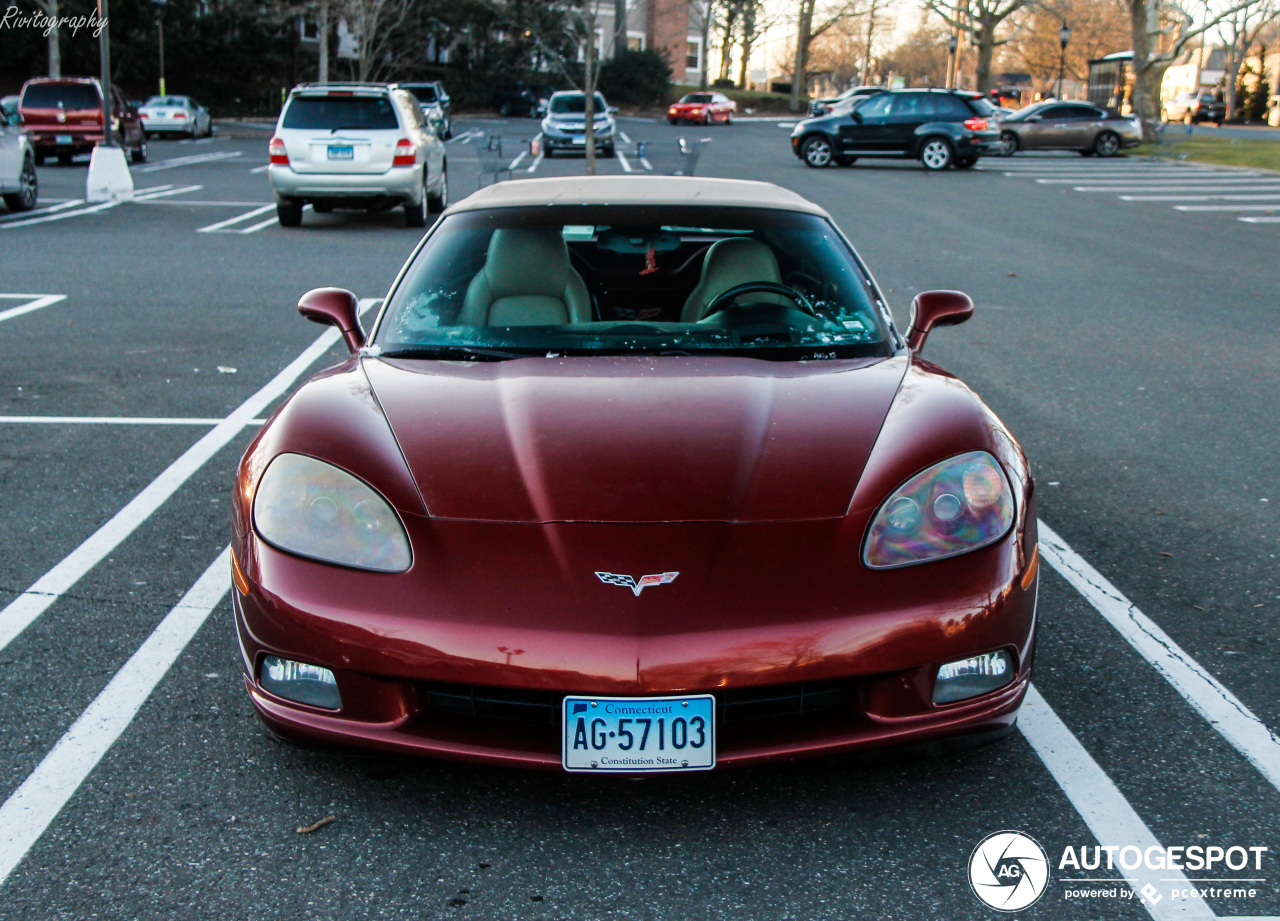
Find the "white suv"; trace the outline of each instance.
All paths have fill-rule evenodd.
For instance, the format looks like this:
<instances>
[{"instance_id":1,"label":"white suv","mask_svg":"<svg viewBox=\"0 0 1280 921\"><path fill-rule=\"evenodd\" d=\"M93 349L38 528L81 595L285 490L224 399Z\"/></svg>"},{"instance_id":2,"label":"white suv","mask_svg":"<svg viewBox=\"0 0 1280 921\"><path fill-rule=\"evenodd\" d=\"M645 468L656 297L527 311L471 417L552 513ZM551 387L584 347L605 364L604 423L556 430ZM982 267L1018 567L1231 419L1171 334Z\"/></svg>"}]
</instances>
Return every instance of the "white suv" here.
<instances>
[{"instance_id":1,"label":"white suv","mask_svg":"<svg viewBox=\"0 0 1280 921\"><path fill-rule=\"evenodd\" d=\"M425 227L429 211L441 211L449 204L444 144L426 123L414 95L394 84L302 84L291 91L269 146L269 177L276 196L279 224L288 227L300 226L305 203L322 213L337 207L358 207L376 210L403 205L408 227Z\"/></svg>"}]
</instances>

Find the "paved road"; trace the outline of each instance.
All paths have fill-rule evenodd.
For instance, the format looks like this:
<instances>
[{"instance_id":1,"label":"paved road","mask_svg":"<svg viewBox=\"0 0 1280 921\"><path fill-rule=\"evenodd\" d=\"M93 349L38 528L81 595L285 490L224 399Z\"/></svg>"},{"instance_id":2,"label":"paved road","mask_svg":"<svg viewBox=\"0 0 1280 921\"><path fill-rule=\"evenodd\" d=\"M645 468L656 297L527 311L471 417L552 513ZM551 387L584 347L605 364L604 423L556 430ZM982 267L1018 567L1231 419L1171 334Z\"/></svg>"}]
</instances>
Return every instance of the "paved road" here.
<instances>
[{"instance_id":1,"label":"paved road","mask_svg":"<svg viewBox=\"0 0 1280 921\"><path fill-rule=\"evenodd\" d=\"M1259 869L1186 875L1252 878L1243 897L1174 898L1163 873L1059 869L1030 918L1279 916L1280 755L1267 727L1280 727L1276 392L1280 391L1273 262L1280 230L1267 211L1177 210L1186 204L1267 205L1268 183L1235 172L1056 156L983 161L975 171L931 175L910 164L870 163L815 172L792 157L776 122L690 130L624 119L630 146L602 172L674 167L676 137L708 138L700 174L772 179L828 206L886 288L900 323L915 292L941 286L968 290L978 304L970 324L931 336L926 355L970 381L1021 438L1037 474L1041 518L1060 540L1046 543L1035 703L1024 710L1023 734L964 755L853 766L820 762L687 777L601 780L307 752L272 742L258 727L243 693L226 602L199 589L227 542L227 494L238 453L289 381L271 381L324 332L296 316L301 291L331 283L377 299L420 236L397 213L308 215L301 231L273 224L261 141L156 142L152 163L134 174L145 201L93 211L82 206L84 166L43 168L41 221L0 213L0 538L0 767L0 869L12 870L0 893L0 919L167 918L991 918L969 892L963 868L980 838L1006 827L1034 835L1053 858L1086 845L1269 846ZM582 162L523 154L535 122L460 122L448 156L454 197L478 185L483 132L505 137L503 160L522 176L570 175ZM1160 899L1064 897L1069 889L1112 890L1073 879L1154 879ZM213 614L170 654L154 632L213 605ZM310 835L295 830L330 814L337 820Z\"/></svg>"}]
</instances>

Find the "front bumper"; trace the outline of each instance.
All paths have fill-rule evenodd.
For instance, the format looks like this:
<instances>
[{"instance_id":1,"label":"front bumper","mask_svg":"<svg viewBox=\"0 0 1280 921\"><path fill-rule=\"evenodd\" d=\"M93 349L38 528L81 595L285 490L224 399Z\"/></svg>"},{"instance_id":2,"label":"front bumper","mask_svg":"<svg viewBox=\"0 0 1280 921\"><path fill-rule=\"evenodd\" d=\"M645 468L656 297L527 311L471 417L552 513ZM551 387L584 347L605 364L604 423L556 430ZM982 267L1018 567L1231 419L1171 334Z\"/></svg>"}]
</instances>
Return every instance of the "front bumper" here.
<instances>
[{"instance_id":1,"label":"front bumper","mask_svg":"<svg viewBox=\"0 0 1280 921\"><path fill-rule=\"evenodd\" d=\"M427 524L438 542L425 540L408 521L414 546L454 547L455 571L437 576L414 570L395 576L353 572L289 557L249 536L241 546L233 605L246 686L258 715L276 734L299 741L549 770L561 767L557 700L570 693L635 696L706 692L717 695L722 712L748 715L720 721L716 764L728 767L978 734L1011 727L1029 682L1036 613L1037 554L1023 554L1012 536L990 548L922 568L856 574L866 591L860 596L845 585L824 587L788 617L778 613L791 589L722 585L709 596L680 599L701 618L669 610L679 598L648 590L638 601L616 588L604 589L599 607L574 613L575 586L558 599L545 598L547 585L524 569L519 591L497 584L477 586L487 570L460 563L470 547L501 545L515 526L456 522ZM336 674L344 706L336 713L290 702L265 691L255 680L266 654L322 665ZM1009 685L971 700L936 706L931 698L938 664L995 649L1008 649L1017 667ZM688 526L690 546L722 543L726 557L751 556L736 543L761 539L732 533L733 529L768 528L770 546L810 543L802 525ZM830 705L817 709L736 710L744 701L803 697L817 688ZM448 703L463 698L521 707L530 718L514 718L484 707L463 712ZM609 544L627 527L583 525L582 541ZM483 594L445 601L441 579ZM719 594L723 608L707 612L706 599ZM770 580L769 567L754 563L756 579ZM624 615L648 609L656 614L636 621ZM841 610L832 610L832 597L846 597Z\"/></svg>"},{"instance_id":2,"label":"front bumper","mask_svg":"<svg viewBox=\"0 0 1280 921\"><path fill-rule=\"evenodd\" d=\"M391 167L386 172L366 174L338 173L298 173L290 166L272 163L267 170L274 193L280 198L315 199L386 199L417 204L422 193L422 167Z\"/></svg>"}]
</instances>

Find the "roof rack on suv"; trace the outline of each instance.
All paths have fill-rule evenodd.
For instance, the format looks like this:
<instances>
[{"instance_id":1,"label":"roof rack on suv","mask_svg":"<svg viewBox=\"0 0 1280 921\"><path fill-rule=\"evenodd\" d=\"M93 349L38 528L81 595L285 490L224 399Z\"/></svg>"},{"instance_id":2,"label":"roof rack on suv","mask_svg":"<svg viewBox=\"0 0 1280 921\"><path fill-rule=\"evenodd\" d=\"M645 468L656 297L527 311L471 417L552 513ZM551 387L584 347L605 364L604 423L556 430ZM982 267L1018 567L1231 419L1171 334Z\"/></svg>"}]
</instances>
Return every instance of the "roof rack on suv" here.
<instances>
[{"instance_id":1,"label":"roof rack on suv","mask_svg":"<svg viewBox=\"0 0 1280 921\"><path fill-rule=\"evenodd\" d=\"M395 83L366 81L330 81L328 82L306 82L295 85L292 89L333 88L357 87L362 88L383 88L399 85Z\"/></svg>"}]
</instances>

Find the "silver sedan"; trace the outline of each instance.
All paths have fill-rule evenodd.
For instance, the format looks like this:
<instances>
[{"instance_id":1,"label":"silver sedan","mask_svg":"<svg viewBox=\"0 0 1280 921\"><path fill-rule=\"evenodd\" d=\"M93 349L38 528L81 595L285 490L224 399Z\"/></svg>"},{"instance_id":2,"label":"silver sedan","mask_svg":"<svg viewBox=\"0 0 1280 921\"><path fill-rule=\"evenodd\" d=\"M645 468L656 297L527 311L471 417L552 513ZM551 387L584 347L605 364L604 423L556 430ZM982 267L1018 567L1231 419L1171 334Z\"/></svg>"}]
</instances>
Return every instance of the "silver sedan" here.
<instances>
[{"instance_id":1,"label":"silver sedan","mask_svg":"<svg viewBox=\"0 0 1280 921\"><path fill-rule=\"evenodd\" d=\"M138 109L144 131L149 135L161 133L175 133L184 134L191 138L212 136L211 116L209 111L189 96L152 96Z\"/></svg>"},{"instance_id":2,"label":"silver sedan","mask_svg":"<svg viewBox=\"0 0 1280 921\"><path fill-rule=\"evenodd\" d=\"M1000 119L1001 141L1000 154L1010 156L1020 150L1075 150L1086 156L1111 157L1126 148L1137 146L1142 140L1142 129L1139 119L1123 116L1112 110L1080 102L1063 102L1052 100L1031 105Z\"/></svg>"}]
</instances>

